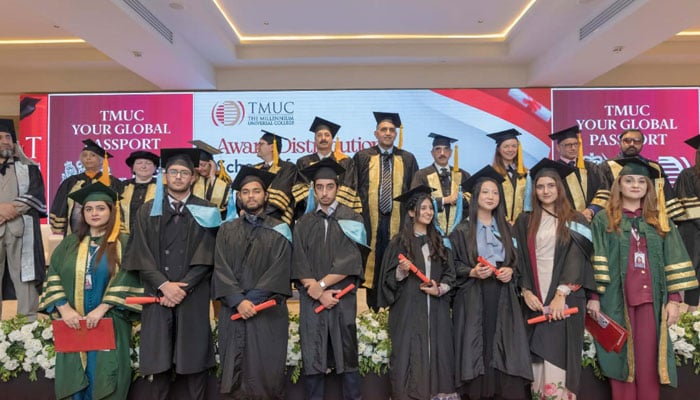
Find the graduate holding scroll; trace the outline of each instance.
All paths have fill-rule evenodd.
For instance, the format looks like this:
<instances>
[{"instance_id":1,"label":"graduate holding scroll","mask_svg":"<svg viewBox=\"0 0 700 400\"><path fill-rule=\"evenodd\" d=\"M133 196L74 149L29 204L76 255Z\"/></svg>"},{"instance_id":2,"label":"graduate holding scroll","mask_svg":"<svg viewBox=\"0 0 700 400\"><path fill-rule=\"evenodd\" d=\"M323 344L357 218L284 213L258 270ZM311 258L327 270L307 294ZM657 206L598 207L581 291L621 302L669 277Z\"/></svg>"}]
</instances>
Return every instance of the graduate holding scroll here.
<instances>
[{"instance_id":1,"label":"graduate holding scroll","mask_svg":"<svg viewBox=\"0 0 700 400\"><path fill-rule=\"evenodd\" d=\"M557 398L571 398L578 392L581 372L581 360L585 314L581 312L568 317L563 315L566 306L584 310L586 303L586 290L591 291L595 289L591 264L592 249L591 235L586 218L574 209L568 199L562 179L574 172L574 167L547 159L543 159L531 168L533 193L531 197L532 211L523 213L518 218L514 227L519 259L519 283L525 304L527 319L545 313L544 306L548 306L551 322L528 326L534 380L531 389L533 398L541 398L543 394L556 392Z\"/></svg>"}]
</instances>

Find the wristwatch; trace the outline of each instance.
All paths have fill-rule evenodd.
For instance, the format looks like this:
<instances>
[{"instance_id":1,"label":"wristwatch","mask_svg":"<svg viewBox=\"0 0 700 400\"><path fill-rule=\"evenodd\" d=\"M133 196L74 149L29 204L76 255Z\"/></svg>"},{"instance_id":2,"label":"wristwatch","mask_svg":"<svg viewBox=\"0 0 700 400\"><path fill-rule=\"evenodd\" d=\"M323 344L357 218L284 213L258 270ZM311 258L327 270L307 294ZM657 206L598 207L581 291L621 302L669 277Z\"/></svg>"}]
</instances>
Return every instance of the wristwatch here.
<instances>
[{"instance_id":1,"label":"wristwatch","mask_svg":"<svg viewBox=\"0 0 700 400\"><path fill-rule=\"evenodd\" d=\"M319 281L319 286L323 289L325 290L327 286L325 282L322 280Z\"/></svg>"}]
</instances>

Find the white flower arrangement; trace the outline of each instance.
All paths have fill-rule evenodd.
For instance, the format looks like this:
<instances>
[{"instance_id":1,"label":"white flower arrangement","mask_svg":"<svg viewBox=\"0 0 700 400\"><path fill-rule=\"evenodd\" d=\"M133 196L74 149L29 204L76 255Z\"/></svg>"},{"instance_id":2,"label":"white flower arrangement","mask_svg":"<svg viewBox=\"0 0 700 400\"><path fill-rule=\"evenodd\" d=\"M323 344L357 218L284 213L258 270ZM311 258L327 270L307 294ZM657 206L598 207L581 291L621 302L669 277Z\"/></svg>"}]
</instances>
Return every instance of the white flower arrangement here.
<instances>
[{"instance_id":1,"label":"white flower arrangement","mask_svg":"<svg viewBox=\"0 0 700 400\"><path fill-rule=\"evenodd\" d=\"M700 373L700 311L693 311L695 312L682 314L678 323L669 327L669 336L673 344L677 365L692 363L696 374Z\"/></svg>"},{"instance_id":2,"label":"white flower arrangement","mask_svg":"<svg viewBox=\"0 0 700 400\"><path fill-rule=\"evenodd\" d=\"M48 318L28 323L26 316L18 316L12 319L0 322L0 378L4 382L16 377L22 372L28 373L30 381L36 381L39 369L43 370L46 378L53 379L55 375L55 351L52 338L52 327Z\"/></svg>"}]
</instances>

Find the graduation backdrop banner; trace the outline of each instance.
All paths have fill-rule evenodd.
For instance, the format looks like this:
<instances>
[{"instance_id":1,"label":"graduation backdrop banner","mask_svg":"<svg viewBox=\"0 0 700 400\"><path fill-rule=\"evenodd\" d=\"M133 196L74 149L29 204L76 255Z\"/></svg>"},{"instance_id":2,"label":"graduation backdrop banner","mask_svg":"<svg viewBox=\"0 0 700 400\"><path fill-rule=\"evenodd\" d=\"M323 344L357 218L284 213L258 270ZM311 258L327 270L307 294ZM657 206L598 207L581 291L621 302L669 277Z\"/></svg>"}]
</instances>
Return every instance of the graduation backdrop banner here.
<instances>
[{"instance_id":1,"label":"graduation backdrop banner","mask_svg":"<svg viewBox=\"0 0 700 400\"><path fill-rule=\"evenodd\" d=\"M395 90L348 90L229 92L131 93L22 95L38 99L35 111L21 120L19 131L20 142L27 154L41 165L47 184L47 199L51 199L60 182L67 177L83 170L79 157L83 139L93 139L114 156L110 161L111 172L119 178L130 178L131 174L124 162L129 153L138 150L158 151L167 147L190 147L188 140L199 139L219 148L227 171L232 176L244 165L258 162L256 147L262 128L290 139L282 143L281 158L292 161L315 150L313 135L308 129L316 115L341 125L338 135L342 151L350 156L361 149L375 145L373 111L398 112L403 122L403 148L414 153L421 168L432 163L429 133L433 132L459 139L459 166L471 173L492 162L495 145L485 134L512 128L522 131L524 165L530 166L543 157L554 156L548 133L577 124L582 128L585 158L595 162L615 157L619 150L618 136L621 131L632 128L642 129L647 139L642 155L661 162L673 182L680 170L691 165L694 158L694 150L682 142L699 132L699 88L550 88Z\"/></svg>"}]
</instances>

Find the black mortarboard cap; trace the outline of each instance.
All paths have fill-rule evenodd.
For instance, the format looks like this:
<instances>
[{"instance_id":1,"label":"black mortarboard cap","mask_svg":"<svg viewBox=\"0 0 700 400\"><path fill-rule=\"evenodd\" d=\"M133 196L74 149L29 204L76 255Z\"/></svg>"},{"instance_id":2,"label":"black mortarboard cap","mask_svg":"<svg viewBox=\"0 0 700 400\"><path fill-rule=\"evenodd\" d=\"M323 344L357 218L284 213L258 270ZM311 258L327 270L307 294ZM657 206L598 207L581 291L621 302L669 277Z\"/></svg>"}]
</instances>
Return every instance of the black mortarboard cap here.
<instances>
[{"instance_id":1,"label":"black mortarboard cap","mask_svg":"<svg viewBox=\"0 0 700 400\"><path fill-rule=\"evenodd\" d=\"M653 180L661 177L661 171L648 163L648 162L637 157L626 157L613 160L622 166L619 175L642 175L648 177Z\"/></svg>"},{"instance_id":2,"label":"black mortarboard cap","mask_svg":"<svg viewBox=\"0 0 700 400\"><path fill-rule=\"evenodd\" d=\"M329 157L313 164L301 170L301 173L310 180L314 181L318 179L332 179L336 180L338 176L345 172L345 169L333 159Z\"/></svg>"},{"instance_id":3,"label":"black mortarboard cap","mask_svg":"<svg viewBox=\"0 0 700 400\"><path fill-rule=\"evenodd\" d=\"M30 97L24 97L20 103L20 120L24 119L33 113L36 109L36 105L41 99L34 98Z\"/></svg>"},{"instance_id":4,"label":"black mortarboard cap","mask_svg":"<svg viewBox=\"0 0 700 400\"><path fill-rule=\"evenodd\" d=\"M193 171L195 166L199 164L199 158L200 150L193 148L166 148L160 150L161 156L161 165L166 168L173 163L180 161L184 167L185 166Z\"/></svg>"},{"instance_id":5,"label":"black mortarboard cap","mask_svg":"<svg viewBox=\"0 0 700 400\"><path fill-rule=\"evenodd\" d=\"M108 186L105 185L101 182L97 181L85 186L79 190L72 192L68 196L76 202L80 204L84 204L88 201L96 201L100 200L113 203L117 201L117 193Z\"/></svg>"},{"instance_id":6,"label":"black mortarboard cap","mask_svg":"<svg viewBox=\"0 0 700 400\"><path fill-rule=\"evenodd\" d=\"M323 119L319 117L315 117L315 118L311 125L309 130L314 133L315 133L320 129L324 127L329 130L334 139L339 130L341 126L330 121Z\"/></svg>"},{"instance_id":7,"label":"black mortarboard cap","mask_svg":"<svg viewBox=\"0 0 700 400\"><path fill-rule=\"evenodd\" d=\"M438 146L446 146L450 147L452 143L454 143L458 141L458 139L451 138L446 136L435 133L430 133L428 136L433 139L432 145L433 147Z\"/></svg>"},{"instance_id":8,"label":"black mortarboard cap","mask_svg":"<svg viewBox=\"0 0 700 400\"><path fill-rule=\"evenodd\" d=\"M491 179L495 181L500 185L505 179L503 175L499 174L491 165L487 165L468 178L464 183L462 188L464 192L472 192L478 182L484 179Z\"/></svg>"},{"instance_id":9,"label":"black mortarboard cap","mask_svg":"<svg viewBox=\"0 0 700 400\"><path fill-rule=\"evenodd\" d=\"M282 140L289 140L277 134L265 130L261 130L263 133L261 139L265 140L268 144L273 144L273 141L276 140L277 146L277 153L281 153L282 144Z\"/></svg>"},{"instance_id":10,"label":"black mortarboard cap","mask_svg":"<svg viewBox=\"0 0 700 400\"><path fill-rule=\"evenodd\" d=\"M555 171L560 177L563 181L569 174L576 172L576 168L564 163L546 158L543 158L537 163L532 167L530 168L529 173L534 182L539 172L546 169L551 169Z\"/></svg>"},{"instance_id":11,"label":"black mortarboard cap","mask_svg":"<svg viewBox=\"0 0 700 400\"><path fill-rule=\"evenodd\" d=\"M498 132L489 134L486 135L494 140L495 140L496 144L499 145L504 141L510 139L516 138L518 136L522 134L515 129L509 129L502 131Z\"/></svg>"},{"instance_id":12,"label":"black mortarboard cap","mask_svg":"<svg viewBox=\"0 0 700 400\"><path fill-rule=\"evenodd\" d=\"M419 185L405 192L393 199L393 200L408 204L412 200L416 198L422 194L426 194L431 195L435 189L426 185Z\"/></svg>"},{"instance_id":13,"label":"black mortarboard cap","mask_svg":"<svg viewBox=\"0 0 700 400\"><path fill-rule=\"evenodd\" d=\"M192 140L188 142L193 144L196 148L200 150L199 161L213 161L213 156L223 153L220 150L210 145L203 141L199 140Z\"/></svg>"},{"instance_id":14,"label":"black mortarboard cap","mask_svg":"<svg viewBox=\"0 0 700 400\"><path fill-rule=\"evenodd\" d=\"M240 191L244 185L253 180L259 181L265 190L267 189L275 177L275 174L273 174L264 170L244 165L240 169L230 187L234 190Z\"/></svg>"},{"instance_id":15,"label":"black mortarboard cap","mask_svg":"<svg viewBox=\"0 0 700 400\"><path fill-rule=\"evenodd\" d=\"M395 126L398 129L401 125L401 121L400 117L398 113L378 112L373 112L377 124L381 123L383 121L388 120L392 122Z\"/></svg>"},{"instance_id":16,"label":"black mortarboard cap","mask_svg":"<svg viewBox=\"0 0 700 400\"><path fill-rule=\"evenodd\" d=\"M685 139L685 143L694 148L697 149L700 147L700 135L697 135L693 137L686 140Z\"/></svg>"},{"instance_id":17,"label":"black mortarboard cap","mask_svg":"<svg viewBox=\"0 0 700 400\"><path fill-rule=\"evenodd\" d=\"M154 153L142 150L138 150L131 153L127 158L125 162L129 168L133 168L134 163L138 159L146 159L152 161L157 167L160 161L160 157Z\"/></svg>"},{"instance_id":18,"label":"black mortarboard cap","mask_svg":"<svg viewBox=\"0 0 700 400\"><path fill-rule=\"evenodd\" d=\"M90 139L86 139L81 142L85 145L84 146L82 150L88 150L96 154L101 157L104 157L106 153L108 158L112 158L113 156L96 143L94 140Z\"/></svg>"},{"instance_id":19,"label":"black mortarboard cap","mask_svg":"<svg viewBox=\"0 0 700 400\"><path fill-rule=\"evenodd\" d=\"M570 127L556 132L549 135L552 140L556 140L558 143L566 139L573 138L577 139L580 132L578 125L575 125Z\"/></svg>"},{"instance_id":20,"label":"black mortarboard cap","mask_svg":"<svg viewBox=\"0 0 700 400\"><path fill-rule=\"evenodd\" d=\"M14 121L11 119L0 119L0 132L6 132L10 134L12 138L12 141L16 143L17 141L16 132L14 126Z\"/></svg>"}]
</instances>

